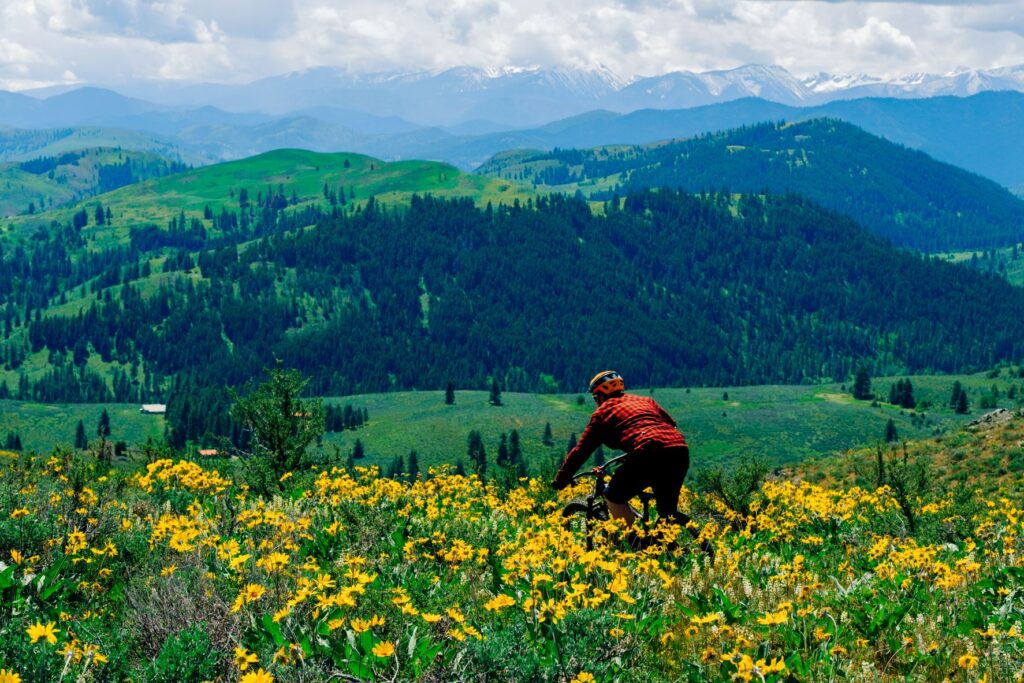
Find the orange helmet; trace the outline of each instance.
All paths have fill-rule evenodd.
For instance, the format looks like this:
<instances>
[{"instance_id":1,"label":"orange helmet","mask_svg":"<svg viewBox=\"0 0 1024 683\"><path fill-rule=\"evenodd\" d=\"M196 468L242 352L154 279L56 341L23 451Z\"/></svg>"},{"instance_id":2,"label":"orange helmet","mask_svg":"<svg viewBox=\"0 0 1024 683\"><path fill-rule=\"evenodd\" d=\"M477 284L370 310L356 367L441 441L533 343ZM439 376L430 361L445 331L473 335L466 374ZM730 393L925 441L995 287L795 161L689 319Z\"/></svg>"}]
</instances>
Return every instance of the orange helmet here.
<instances>
[{"instance_id":1,"label":"orange helmet","mask_svg":"<svg viewBox=\"0 0 1024 683\"><path fill-rule=\"evenodd\" d=\"M607 370L599 373L593 377L589 384L589 391L595 395L610 396L614 394L624 392L624 382L621 376L616 372L611 370Z\"/></svg>"}]
</instances>

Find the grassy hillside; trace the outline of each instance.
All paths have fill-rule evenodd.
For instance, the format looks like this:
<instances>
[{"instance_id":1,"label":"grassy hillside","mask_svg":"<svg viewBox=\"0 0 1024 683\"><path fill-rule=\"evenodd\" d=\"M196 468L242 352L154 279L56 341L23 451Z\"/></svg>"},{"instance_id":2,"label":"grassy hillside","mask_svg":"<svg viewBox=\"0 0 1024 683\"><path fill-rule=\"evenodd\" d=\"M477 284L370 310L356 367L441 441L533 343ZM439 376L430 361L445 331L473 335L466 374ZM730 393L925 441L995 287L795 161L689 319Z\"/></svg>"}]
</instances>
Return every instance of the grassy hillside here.
<instances>
[{"instance_id":1,"label":"grassy hillside","mask_svg":"<svg viewBox=\"0 0 1024 683\"><path fill-rule=\"evenodd\" d=\"M97 148L37 157L30 161L0 163L0 218L30 213L43 213L49 209L58 208L113 189L118 186L168 174L184 165L174 159L169 159L150 152L125 151L113 148Z\"/></svg>"},{"instance_id":2,"label":"grassy hillside","mask_svg":"<svg viewBox=\"0 0 1024 683\"><path fill-rule=\"evenodd\" d=\"M1016 410L998 417L993 425L977 424L932 437L883 447L883 467L891 462L901 464L905 455L910 468L919 466L926 472L928 490L943 491L957 490L970 491L979 489L988 494L999 492L1017 497L1024 495L1024 412ZM796 469L810 481L829 486L845 486L854 485L870 487L877 484L878 448L859 448L831 457L809 459Z\"/></svg>"},{"instance_id":3,"label":"grassy hillside","mask_svg":"<svg viewBox=\"0 0 1024 683\"><path fill-rule=\"evenodd\" d=\"M841 385L801 386L753 386L749 387L639 390L654 396L678 421L693 448L693 465L734 464L746 456L761 456L774 465L791 464L808 458L881 442L887 420L892 419L901 438L922 439L954 429L983 412L976 406L995 384L1002 396L997 405L1013 408L1017 401L1005 397L1012 386L1019 395L1024 380L1005 372L993 379L986 375L913 377L917 401L933 405L916 412L854 400ZM580 405L576 395L503 393L503 407L489 406L487 392L457 391L455 405L444 405L443 392L423 391L327 398L324 403L367 408L371 420L359 430L325 434L325 453L336 446L347 456L358 438L367 449L366 463L387 466L393 458L416 450L423 466L464 458L469 430L480 430L493 462L500 434L519 430L525 455L534 468L544 468L563 456L570 435L582 433L594 405L588 398ZM42 451L73 442L75 424L81 419L92 437L101 409L108 408L114 437L135 444L163 434L163 417L139 414L137 405L45 405L0 400L0 439L9 431L18 431L25 447ZM962 381L975 408L969 416L956 415L946 406L954 380ZM546 422L551 424L554 446L548 447L541 442ZM876 390L884 395L895 378L875 379Z\"/></svg>"},{"instance_id":4,"label":"grassy hillside","mask_svg":"<svg viewBox=\"0 0 1024 683\"><path fill-rule=\"evenodd\" d=\"M479 168L478 172L504 178L533 182L538 188L568 192L581 191L595 200L650 187L668 187L696 191L729 189L735 192L794 192L851 217L865 227L899 245L930 251L1005 246L1021 241L1024 221L1024 202L994 182L870 134L850 124L829 118L782 124L762 124L685 140L647 145L533 153L517 152L499 155Z\"/></svg>"},{"instance_id":5,"label":"grassy hillside","mask_svg":"<svg viewBox=\"0 0 1024 683\"><path fill-rule=\"evenodd\" d=\"M63 209L35 216L22 216L10 221L9 238L27 235L53 220L68 222L73 213L83 207L91 210L98 202L113 211L114 219L110 226L89 225L82 235L94 249L127 243L130 227L152 224L162 227L183 212L189 217L202 216L207 206L218 216L223 208L237 212L243 188L254 202L270 190L298 200L295 206L328 205L323 193L324 185L336 194L344 187L349 202L362 203L371 196L384 203L407 203L411 195L430 193L438 196L470 198L482 205L491 202L495 204L523 201L534 194L531 189L514 182L468 174L446 164L423 161L404 161L388 163L364 155L319 153L300 150L278 150L245 159L198 168L186 172L131 185Z\"/></svg>"}]
</instances>

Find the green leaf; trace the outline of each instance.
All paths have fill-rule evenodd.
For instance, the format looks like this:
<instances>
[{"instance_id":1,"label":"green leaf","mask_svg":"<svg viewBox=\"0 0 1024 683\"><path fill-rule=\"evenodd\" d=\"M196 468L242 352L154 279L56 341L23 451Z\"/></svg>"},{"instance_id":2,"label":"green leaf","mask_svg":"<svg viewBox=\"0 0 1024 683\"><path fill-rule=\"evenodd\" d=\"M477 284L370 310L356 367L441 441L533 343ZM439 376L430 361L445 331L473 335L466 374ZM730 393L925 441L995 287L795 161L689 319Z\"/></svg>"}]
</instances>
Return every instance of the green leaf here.
<instances>
[{"instance_id":1,"label":"green leaf","mask_svg":"<svg viewBox=\"0 0 1024 683\"><path fill-rule=\"evenodd\" d=\"M265 629L270 635L274 642L278 647L282 647L287 643L280 628L279 624L273 621L272 615L266 613L261 620Z\"/></svg>"}]
</instances>

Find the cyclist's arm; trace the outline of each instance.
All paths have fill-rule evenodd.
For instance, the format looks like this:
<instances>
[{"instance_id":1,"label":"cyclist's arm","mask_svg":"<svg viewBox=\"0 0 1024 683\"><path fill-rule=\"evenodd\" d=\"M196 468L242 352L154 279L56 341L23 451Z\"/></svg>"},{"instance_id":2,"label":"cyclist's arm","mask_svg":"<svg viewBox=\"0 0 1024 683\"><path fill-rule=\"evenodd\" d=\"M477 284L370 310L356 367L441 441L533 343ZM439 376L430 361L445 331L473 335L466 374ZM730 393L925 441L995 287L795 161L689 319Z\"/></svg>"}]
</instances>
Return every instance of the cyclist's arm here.
<instances>
[{"instance_id":1,"label":"cyclist's arm","mask_svg":"<svg viewBox=\"0 0 1024 683\"><path fill-rule=\"evenodd\" d=\"M569 485L572 477L602 442L601 435L601 420L595 412L576 445L567 455L560 468L553 483L557 489Z\"/></svg>"}]
</instances>

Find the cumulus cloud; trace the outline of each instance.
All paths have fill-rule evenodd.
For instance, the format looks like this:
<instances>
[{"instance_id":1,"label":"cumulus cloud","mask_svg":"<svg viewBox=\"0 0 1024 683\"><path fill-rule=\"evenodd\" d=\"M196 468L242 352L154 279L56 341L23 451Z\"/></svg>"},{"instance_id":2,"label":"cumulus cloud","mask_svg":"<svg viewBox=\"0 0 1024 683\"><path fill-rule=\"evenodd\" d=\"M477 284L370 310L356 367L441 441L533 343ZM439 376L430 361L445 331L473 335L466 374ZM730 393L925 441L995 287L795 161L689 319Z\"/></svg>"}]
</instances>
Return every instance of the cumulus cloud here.
<instances>
[{"instance_id":1,"label":"cumulus cloud","mask_svg":"<svg viewBox=\"0 0 1024 683\"><path fill-rule=\"evenodd\" d=\"M960 65L979 67L1024 63L1024 14L1018 0L863 2L844 0L452 0L445 3L429 0L275 0L4 0L0 5L0 85L67 81L69 72L84 81L112 84L140 78L240 82L297 69L326 65L357 72L446 68L459 65L608 67L624 77L655 74L677 69L702 70L736 67L746 63L777 63L799 74L827 71L864 72L888 77L912 71L943 72Z\"/></svg>"}]
</instances>

